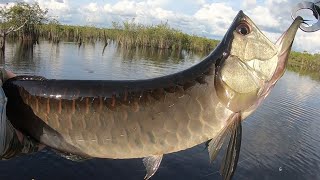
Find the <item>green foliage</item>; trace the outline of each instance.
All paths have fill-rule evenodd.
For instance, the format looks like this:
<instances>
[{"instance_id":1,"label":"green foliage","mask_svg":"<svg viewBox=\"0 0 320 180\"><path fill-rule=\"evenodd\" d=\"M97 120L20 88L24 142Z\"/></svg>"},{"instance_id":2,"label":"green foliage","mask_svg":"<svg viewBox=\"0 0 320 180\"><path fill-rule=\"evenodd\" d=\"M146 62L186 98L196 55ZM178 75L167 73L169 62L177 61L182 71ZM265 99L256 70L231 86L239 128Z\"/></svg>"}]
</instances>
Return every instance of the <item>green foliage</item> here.
<instances>
[{"instance_id":1,"label":"green foliage","mask_svg":"<svg viewBox=\"0 0 320 180\"><path fill-rule=\"evenodd\" d=\"M155 25L149 26L126 21L121 24L116 22L112 22L113 29L100 28L87 26L75 26L55 24L47 24L40 26L40 33L43 38L51 40L50 36L56 36L62 39L69 41L88 41L93 42L97 40L101 40L106 41L111 40L116 42L120 45L128 48L135 47L149 47L163 49L181 49L197 51L209 51L216 47L219 41L205 38L194 35L189 35L184 33L179 30L173 29L166 23Z\"/></svg>"},{"instance_id":2,"label":"green foliage","mask_svg":"<svg viewBox=\"0 0 320 180\"><path fill-rule=\"evenodd\" d=\"M287 68L292 71L296 72L303 75L307 75L313 78L313 79L320 80L320 54L310 54L306 52L300 53L302 52L291 52Z\"/></svg>"},{"instance_id":3,"label":"green foliage","mask_svg":"<svg viewBox=\"0 0 320 180\"><path fill-rule=\"evenodd\" d=\"M158 24L160 25L150 26L128 22L124 22L122 26L117 23L113 23L115 29L119 29L116 33L116 41L120 44L124 46L130 47L143 46L156 48L167 49L182 49L200 51L208 51L213 49L219 42L215 40L211 40L193 35L188 35L178 30L172 28L166 23Z\"/></svg>"},{"instance_id":4,"label":"green foliage","mask_svg":"<svg viewBox=\"0 0 320 180\"><path fill-rule=\"evenodd\" d=\"M5 7L0 8L1 24L1 29L7 29L11 27L13 29L21 27L19 26L23 26L23 27L20 32L20 36L23 38L33 38L37 32L37 26L46 22L47 22L46 13L47 15L47 10L42 10L39 5L38 3L31 4L24 2L17 2L16 4L11 7L3 6Z\"/></svg>"}]
</instances>

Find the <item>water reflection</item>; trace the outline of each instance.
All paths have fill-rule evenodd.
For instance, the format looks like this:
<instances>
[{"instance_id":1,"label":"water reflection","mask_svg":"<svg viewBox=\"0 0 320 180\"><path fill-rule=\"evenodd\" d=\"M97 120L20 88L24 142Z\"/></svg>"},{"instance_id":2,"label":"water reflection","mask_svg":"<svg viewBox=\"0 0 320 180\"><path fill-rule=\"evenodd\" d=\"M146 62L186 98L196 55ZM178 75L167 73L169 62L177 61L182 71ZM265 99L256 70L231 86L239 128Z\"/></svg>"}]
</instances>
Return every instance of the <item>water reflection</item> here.
<instances>
[{"instance_id":1,"label":"water reflection","mask_svg":"<svg viewBox=\"0 0 320 180\"><path fill-rule=\"evenodd\" d=\"M295 72L302 76L308 76L312 78L314 80L320 81L320 73L317 71L312 71L308 70L308 66L306 70L306 68L288 67L287 69L291 71Z\"/></svg>"},{"instance_id":2,"label":"water reflection","mask_svg":"<svg viewBox=\"0 0 320 180\"><path fill-rule=\"evenodd\" d=\"M168 62L171 64L181 64L181 62L186 61L194 60L194 58L189 58L191 57L198 56L197 59L198 59L205 56L207 54L203 53L199 53L195 54L191 52L187 52L186 50L175 50L165 49L149 48L145 47L129 48L118 46L117 47L117 53L121 55L121 58L124 62L133 60L136 61L146 60L151 61L156 66L164 64L168 64ZM113 46L116 44L112 44Z\"/></svg>"},{"instance_id":3,"label":"water reflection","mask_svg":"<svg viewBox=\"0 0 320 180\"><path fill-rule=\"evenodd\" d=\"M109 43L102 55L104 43L100 42L94 43L83 43L79 48L78 43L66 42L62 42L58 44L52 43L45 41L40 41L40 44L35 45L12 43L7 46L6 63L6 67L19 74L34 74L44 76L48 78L63 79L132 79L151 78L175 72L188 67L200 61L206 54L197 54L185 51L171 50L164 50L145 48L138 48L128 49L124 47L120 47L113 43Z\"/></svg>"},{"instance_id":4,"label":"water reflection","mask_svg":"<svg viewBox=\"0 0 320 180\"><path fill-rule=\"evenodd\" d=\"M18 43L11 44L7 45L7 49L9 49L10 54L6 53L5 58L6 63L10 62L10 63L15 65L16 66L24 67L22 68L30 71L37 72L37 67L39 67L40 57L38 52L36 52L40 49L35 49L36 45L35 45L30 41L18 41Z\"/></svg>"},{"instance_id":5,"label":"water reflection","mask_svg":"<svg viewBox=\"0 0 320 180\"><path fill-rule=\"evenodd\" d=\"M320 179L320 157L320 83L311 79L288 71L279 82L266 100L258 110L243 123L243 140L239 163L234 179L270 179L274 180L309 179ZM198 55L187 52L183 52L142 48L134 49L126 49L117 47L110 42L102 56L103 44L86 44L79 48L77 43L60 43L59 45L42 42L33 48L33 56L27 53L19 59L14 53L18 47L15 43L7 47L7 67L21 74L25 73L43 75L49 78L79 79L127 79L148 78L167 74L187 68L201 60L204 55ZM0 179L117 179L134 179L141 180L145 173L141 159L122 160L94 159L78 163L61 158L53 152L47 149L30 156L19 157L9 161L0 161ZM223 158L221 153L213 165L209 164L208 155L202 144L198 146L181 152L170 154L165 156L159 170L153 179L202 179L222 179L219 175L219 164Z\"/></svg>"}]
</instances>

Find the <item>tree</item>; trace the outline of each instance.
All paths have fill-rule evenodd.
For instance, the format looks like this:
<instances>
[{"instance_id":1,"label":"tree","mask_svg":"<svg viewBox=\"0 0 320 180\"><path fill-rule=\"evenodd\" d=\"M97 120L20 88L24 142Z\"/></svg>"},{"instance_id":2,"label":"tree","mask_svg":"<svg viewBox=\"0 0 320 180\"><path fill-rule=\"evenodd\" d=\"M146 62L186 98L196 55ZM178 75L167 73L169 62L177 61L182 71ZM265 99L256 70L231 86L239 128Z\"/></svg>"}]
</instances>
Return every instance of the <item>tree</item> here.
<instances>
[{"instance_id":1,"label":"tree","mask_svg":"<svg viewBox=\"0 0 320 180\"><path fill-rule=\"evenodd\" d=\"M19 37L24 40L28 40L37 41L38 37L38 30L37 26L47 21L46 13L49 11L41 9L38 3L30 4L23 2L18 2L11 6L8 5L1 8L0 9L0 57L2 61L4 59L5 43L6 36L10 33L15 32L19 32Z\"/></svg>"},{"instance_id":2,"label":"tree","mask_svg":"<svg viewBox=\"0 0 320 180\"><path fill-rule=\"evenodd\" d=\"M14 5L15 6L9 7L9 8L5 6L4 8L0 9L0 14L2 23L1 23L5 28L17 29L22 26L21 31L21 38L26 39L33 39L38 25L44 23L48 20L46 16L47 12L48 12L47 9L43 10L40 7L38 3L30 4L23 2L19 2Z\"/></svg>"}]
</instances>

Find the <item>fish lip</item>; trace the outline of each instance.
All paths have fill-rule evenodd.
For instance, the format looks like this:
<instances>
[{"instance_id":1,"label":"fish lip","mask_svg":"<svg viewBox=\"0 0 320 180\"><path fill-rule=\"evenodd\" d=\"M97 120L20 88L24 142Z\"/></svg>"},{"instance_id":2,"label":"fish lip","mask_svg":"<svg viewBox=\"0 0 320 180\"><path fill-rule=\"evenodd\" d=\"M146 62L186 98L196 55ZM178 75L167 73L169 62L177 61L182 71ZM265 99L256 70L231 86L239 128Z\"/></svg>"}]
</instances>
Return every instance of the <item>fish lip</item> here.
<instances>
[{"instance_id":1,"label":"fish lip","mask_svg":"<svg viewBox=\"0 0 320 180\"><path fill-rule=\"evenodd\" d=\"M303 21L302 17L298 16L286 31L283 33L275 44L278 48L278 55L277 53L278 59L277 66L270 80L266 81L265 84L259 93L259 95L262 99L266 97L270 92L270 91L274 86L278 80L282 77L285 71L288 59L294 39L297 32L300 26Z\"/></svg>"},{"instance_id":2,"label":"fish lip","mask_svg":"<svg viewBox=\"0 0 320 180\"><path fill-rule=\"evenodd\" d=\"M277 47L278 45L278 62L277 67L270 82L270 83L274 85L283 75L285 71L288 60L288 59L292 46L295 36L301 24L302 22L303 24L303 18L300 16L298 16L292 23L288 29L281 35L275 44Z\"/></svg>"},{"instance_id":3,"label":"fish lip","mask_svg":"<svg viewBox=\"0 0 320 180\"><path fill-rule=\"evenodd\" d=\"M279 56L281 56L285 53L286 53L290 52L291 48L292 45L296 34L301 24L304 21L302 17L300 16L298 16L292 23L288 29L280 36L276 43L276 44L278 47Z\"/></svg>"}]
</instances>

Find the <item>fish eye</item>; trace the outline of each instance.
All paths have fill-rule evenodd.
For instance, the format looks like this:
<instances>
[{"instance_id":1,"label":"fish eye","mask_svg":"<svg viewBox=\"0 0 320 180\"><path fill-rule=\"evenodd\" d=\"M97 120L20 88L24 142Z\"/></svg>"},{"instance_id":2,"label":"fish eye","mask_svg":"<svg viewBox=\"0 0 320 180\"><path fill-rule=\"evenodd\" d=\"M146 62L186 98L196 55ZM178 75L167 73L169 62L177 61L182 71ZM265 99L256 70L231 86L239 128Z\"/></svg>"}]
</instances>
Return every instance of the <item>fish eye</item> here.
<instances>
[{"instance_id":1,"label":"fish eye","mask_svg":"<svg viewBox=\"0 0 320 180\"><path fill-rule=\"evenodd\" d=\"M251 30L248 24L246 23L241 23L237 26L236 31L237 33L244 36L250 34L251 32Z\"/></svg>"}]
</instances>

